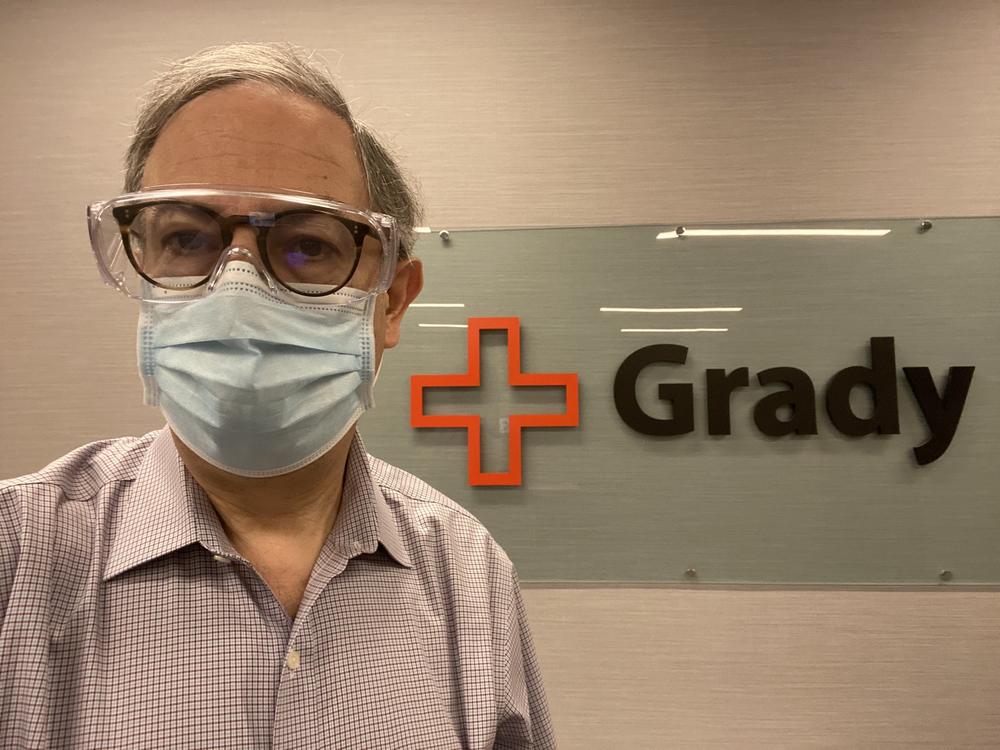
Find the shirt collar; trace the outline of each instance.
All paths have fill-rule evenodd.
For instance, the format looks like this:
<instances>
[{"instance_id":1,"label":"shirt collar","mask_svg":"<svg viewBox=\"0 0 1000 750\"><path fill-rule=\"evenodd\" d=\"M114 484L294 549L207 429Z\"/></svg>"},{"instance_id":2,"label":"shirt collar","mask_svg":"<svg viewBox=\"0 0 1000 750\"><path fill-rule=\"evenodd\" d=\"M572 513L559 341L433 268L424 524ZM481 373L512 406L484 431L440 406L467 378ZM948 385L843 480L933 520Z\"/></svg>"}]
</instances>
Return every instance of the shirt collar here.
<instances>
[{"instance_id":1,"label":"shirt collar","mask_svg":"<svg viewBox=\"0 0 1000 750\"><path fill-rule=\"evenodd\" d=\"M355 432L350 448L346 465L341 504L331 537L335 549L341 550L350 557L362 552L370 554L376 551L380 542L392 557L404 567L412 568L413 564L401 537L396 519L381 490L372 478L370 462L361 437Z\"/></svg>"},{"instance_id":2,"label":"shirt collar","mask_svg":"<svg viewBox=\"0 0 1000 750\"><path fill-rule=\"evenodd\" d=\"M187 470L175 448L170 430L164 427L151 442L130 489L122 494L113 526L109 553L103 576L106 581L132 568L197 542L214 554L230 557L240 557L226 536L219 519L206 494ZM396 520L380 489L372 479L369 460L360 437L356 433L349 449L340 509L328 542L348 556L375 552L380 542L399 564L412 569L413 564L400 535Z\"/></svg>"}]
</instances>

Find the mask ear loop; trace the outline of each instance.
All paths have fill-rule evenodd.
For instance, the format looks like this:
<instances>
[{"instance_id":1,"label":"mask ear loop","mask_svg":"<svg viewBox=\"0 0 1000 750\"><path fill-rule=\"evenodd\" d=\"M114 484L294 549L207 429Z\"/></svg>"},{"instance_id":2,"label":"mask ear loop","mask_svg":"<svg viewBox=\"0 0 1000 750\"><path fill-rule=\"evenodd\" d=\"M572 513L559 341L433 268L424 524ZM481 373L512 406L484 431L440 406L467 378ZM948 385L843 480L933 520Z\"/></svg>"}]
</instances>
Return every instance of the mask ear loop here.
<instances>
[{"instance_id":1,"label":"mask ear loop","mask_svg":"<svg viewBox=\"0 0 1000 750\"><path fill-rule=\"evenodd\" d=\"M382 225L381 232L384 236L383 243L388 239L389 251L385 251L385 256L382 262L387 266L381 282L379 291L383 292L387 291L392 282L396 270L399 264L399 252L400 240L398 224L394 221L391 221L388 226Z\"/></svg>"},{"instance_id":2,"label":"mask ear loop","mask_svg":"<svg viewBox=\"0 0 1000 750\"><path fill-rule=\"evenodd\" d=\"M365 298L363 317L363 344L362 359L367 360L362 385L362 399L365 409L373 409L375 404L374 391L384 357L376 363L376 348L374 328L374 320L377 301L377 295L370 294Z\"/></svg>"}]
</instances>

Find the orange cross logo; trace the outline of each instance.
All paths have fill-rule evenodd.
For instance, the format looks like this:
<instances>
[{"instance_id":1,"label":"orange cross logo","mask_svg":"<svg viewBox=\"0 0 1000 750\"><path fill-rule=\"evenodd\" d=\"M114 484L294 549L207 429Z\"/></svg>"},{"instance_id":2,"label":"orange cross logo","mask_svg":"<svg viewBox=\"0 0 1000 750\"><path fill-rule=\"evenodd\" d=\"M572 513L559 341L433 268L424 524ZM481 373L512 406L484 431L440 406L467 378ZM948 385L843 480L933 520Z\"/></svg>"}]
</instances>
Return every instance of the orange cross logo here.
<instances>
[{"instance_id":1,"label":"orange cross logo","mask_svg":"<svg viewBox=\"0 0 1000 750\"><path fill-rule=\"evenodd\" d=\"M470 485L520 485L522 481L522 429L528 427L574 427L579 425L579 387L577 373L538 373L530 374L521 372L520 321L518 317L468 318L468 371L463 374L411 375L411 425L416 428L465 428L468 434L468 480ZM506 472L482 472L481 467L481 429L480 416L473 414L447 415L429 415L424 413L424 389L439 387L480 387L480 333L485 330L505 330L507 334L507 357L508 385L514 387L537 386L558 386L566 389L566 407L564 412L556 414L514 414L509 416L508 450L508 468Z\"/></svg>"}]
</instances>

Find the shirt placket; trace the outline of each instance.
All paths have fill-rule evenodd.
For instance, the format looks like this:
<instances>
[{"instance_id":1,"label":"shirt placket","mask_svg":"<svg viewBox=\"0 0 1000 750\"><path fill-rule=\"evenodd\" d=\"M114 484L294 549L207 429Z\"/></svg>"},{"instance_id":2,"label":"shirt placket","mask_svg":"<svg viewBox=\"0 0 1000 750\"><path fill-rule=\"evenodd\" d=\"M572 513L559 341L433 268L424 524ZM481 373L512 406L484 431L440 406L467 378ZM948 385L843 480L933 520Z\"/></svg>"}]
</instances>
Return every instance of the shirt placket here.
<instances>
[{"instance_id":1,"label":"shirt placket","mask_svg":"<svg viewBox=\"0 0 1000 750\"><path fill-rule=\"evenodd\" d=\"M293 623L286 618L290 625L276 696L272 739L274 750L309 747L320 738L310 733L324 696L317 696L309 687L315 680L317 670L324 668L318 650L312 647L312 610L333 578L343 572L349 562L348 555L360 552L360 544L352 545L351 552L346 554L337 549L330 538L321 552Z\"/></svg>"}]
</instances>

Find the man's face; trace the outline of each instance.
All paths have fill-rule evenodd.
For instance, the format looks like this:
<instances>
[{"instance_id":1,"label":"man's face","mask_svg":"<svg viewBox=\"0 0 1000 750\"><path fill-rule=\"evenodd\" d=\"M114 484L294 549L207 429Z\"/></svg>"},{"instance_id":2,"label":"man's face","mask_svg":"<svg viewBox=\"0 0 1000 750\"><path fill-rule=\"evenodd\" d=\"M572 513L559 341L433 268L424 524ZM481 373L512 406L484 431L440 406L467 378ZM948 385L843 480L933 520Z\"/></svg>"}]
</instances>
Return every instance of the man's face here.
<instances>
[{"instance_id":1,"label":"man's face","mask_svg":"<svg viewBox=\"0 0 1000 750\"><path fill-rule=\"evenodd\" d=\"M240 83L205 93L181 108L167 124L151 150L143 176L142 188L187 183L308 192L364 209L370 208L361 165L350 128L341 118L309 99L254 83ZM403 267L390 293L380 295L375 314L376 361L380 360L384 347L397 344L402 313L411 298L398 300L401 285L411 291L403 276L412 276L415 269ZM248 227L239 227L232 243L257 252L253 231Z\"/></svg>"}]
</instances>

